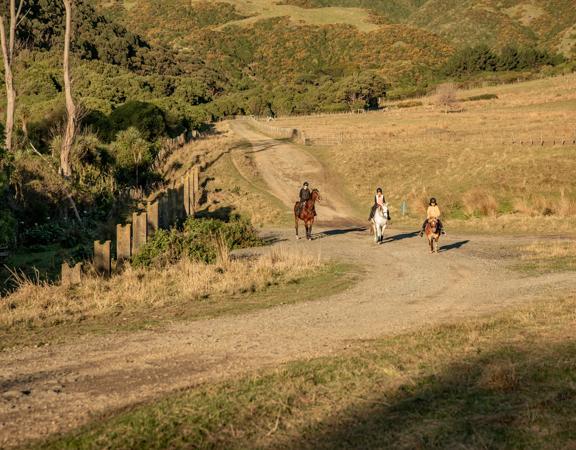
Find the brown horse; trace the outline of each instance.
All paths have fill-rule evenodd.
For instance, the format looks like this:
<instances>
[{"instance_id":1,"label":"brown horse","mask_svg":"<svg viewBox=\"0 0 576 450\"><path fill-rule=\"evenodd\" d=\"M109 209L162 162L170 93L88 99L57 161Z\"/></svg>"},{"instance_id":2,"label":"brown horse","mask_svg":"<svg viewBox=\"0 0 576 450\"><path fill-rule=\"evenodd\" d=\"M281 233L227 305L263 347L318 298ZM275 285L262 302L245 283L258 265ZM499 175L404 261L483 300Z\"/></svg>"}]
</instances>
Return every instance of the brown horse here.
<instances>
[{"instance_id":1,"label":"brown horse","mask_svg":"<svg viewBox=\"0 0 576 450\"><path fill-rule=\"evenodd\" d=\"M313 189L311 193L310 199L305 202L304 206L300 210L300 202L296 202L294 208L295 227L297 240L299 237L298 230L299 224L299 220L302 220L304 222L306 230L306 236L308 240L312 240L312 226L314 222L315 218L315 203L320 200L320 194L318 189Z\"/></svg>"},{"instance_id":2,"label":"brown horse","mask_svg":"<svg viewBox=\"0 0 576 450\"><path fill-rule=\"evenodd\" d=\"M438 253L438 245L440 237L440 232L438 228L438 220L435 218L428 218L425 228L425 232L430 248L431 253Z\"/></svg>"}]
</instances>

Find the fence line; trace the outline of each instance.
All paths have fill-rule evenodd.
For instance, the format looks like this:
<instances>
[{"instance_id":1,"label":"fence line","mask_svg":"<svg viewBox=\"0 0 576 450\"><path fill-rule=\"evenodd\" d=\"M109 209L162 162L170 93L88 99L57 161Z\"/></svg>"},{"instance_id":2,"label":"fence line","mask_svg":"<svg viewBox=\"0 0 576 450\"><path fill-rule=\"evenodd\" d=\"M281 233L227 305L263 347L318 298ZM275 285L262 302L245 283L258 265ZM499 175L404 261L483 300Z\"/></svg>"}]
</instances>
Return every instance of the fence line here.
<instances>
[{"instance_id":1,"label":"fence line","mask_svg":"<svg viewBox=\"0 0 576 450\"><path fill-rule=\"evenodd\" d=\"M171 186L160 191L151 196L144 207L133 213L131 223L125 224L117 224L116 231L115 247L116 259L113 258L113 251L112 240L94 241L93 265L97 274L107 277L111 275L113 268L120 269L125 261L129 260L138 253L141 248L158 229L168 229L190 216L194 215L200 202L201 192L199 180L200 170L198 166L194 166L183 175L179 182L174 182ZM61 284L68 287L82 283L81 262L72 267L63 262L61 269Z\"/></svg>"}]
</instances>

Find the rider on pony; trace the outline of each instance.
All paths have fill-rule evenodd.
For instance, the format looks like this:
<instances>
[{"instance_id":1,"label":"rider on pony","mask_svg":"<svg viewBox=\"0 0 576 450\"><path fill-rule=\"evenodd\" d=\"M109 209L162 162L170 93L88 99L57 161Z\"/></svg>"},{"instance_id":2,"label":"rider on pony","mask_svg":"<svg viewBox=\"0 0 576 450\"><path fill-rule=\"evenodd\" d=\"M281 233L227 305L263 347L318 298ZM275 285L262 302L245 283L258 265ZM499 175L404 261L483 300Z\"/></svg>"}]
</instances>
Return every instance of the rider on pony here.
<instances>
[{"instance_id":1,"label":"rider on pony","mask_svg":"<svg viewBox=\"0 0 576 450\"><path fill-rule=\"evenodd\" d=\"M386 201L384 196L383 195L382 188L378 187L374 198L374 203L371 209L371 211L369 216L368 221L372 220L376 211L378 207L386 205ZM390 220L390 215L388 211L388 215L387 220Z\"/></svg>"},{"instance_id":2,"label":"rider on pony","mask_svg":"<svg viewBox=\"0 0 576 450\"><path fill-rule=\"evenodd\" d=\"M424 233L427 223L429 219L436 219L438 224L438 231L442 234L447 234L443 230L443 225L440 219L441 213L439 208L437 204L436 198L432 197L430 200L429 205L427 209L427 216L425 220L422 225L422 228L419 234L421 238Z\"/></svg>"},{"instance_id":3,"label":"rider on pony","mask_svg":"<svg viewBox=\"0 0 576 450\"><path fill-rule=\"evenodd\" d=\"M309 188L309 184L306 180L306 182L304 182L303 186L300 190L299 195L299 200L300 204L299 205L298 214L301 214L300 213L305 206L306 202L311 198L311 192ZM314 207L313 213L314 211L314 216L316 216L316 212Z\"/></svg>"}]
</instances>

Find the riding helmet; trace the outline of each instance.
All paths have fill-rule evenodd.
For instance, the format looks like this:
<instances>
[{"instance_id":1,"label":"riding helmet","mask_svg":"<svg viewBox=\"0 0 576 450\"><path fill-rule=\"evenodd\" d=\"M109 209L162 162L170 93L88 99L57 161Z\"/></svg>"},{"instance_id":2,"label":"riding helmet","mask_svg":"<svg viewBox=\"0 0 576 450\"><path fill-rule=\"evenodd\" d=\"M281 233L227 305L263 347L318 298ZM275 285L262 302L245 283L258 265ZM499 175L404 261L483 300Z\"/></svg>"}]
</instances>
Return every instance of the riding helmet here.
<instances>
[{"instance_id":1,"label":"riding helmet","mask_svg":"<svg viewBox=\"0 0 576 450\"><path fill-rule=\"evenodd\" d=\"M437 204L436 198L432 197L434 198L431 198L429 203L430 205L435 204Z\"/></svg>"},{"instance_id":2,"label":"riding helmet","mask_svg":"<svg viewBox=\"0 0 576 450\"><path fill-rule=\"evenodd\" d=\"M380 193L384 192L382 190L382 188L378 187L376 191L378 194L378 192Z\"/></svg>"},{"instance_id":3,"label":"riding helmet","mask_svg":"<svg viewBox=\"0 0 576 450\"><path fill-rule=\"evenodd\" d=\"M306 183L305 181L303 185L305 186L309 186L309 184L306 180Z\"/></svg>"}]
</instances>

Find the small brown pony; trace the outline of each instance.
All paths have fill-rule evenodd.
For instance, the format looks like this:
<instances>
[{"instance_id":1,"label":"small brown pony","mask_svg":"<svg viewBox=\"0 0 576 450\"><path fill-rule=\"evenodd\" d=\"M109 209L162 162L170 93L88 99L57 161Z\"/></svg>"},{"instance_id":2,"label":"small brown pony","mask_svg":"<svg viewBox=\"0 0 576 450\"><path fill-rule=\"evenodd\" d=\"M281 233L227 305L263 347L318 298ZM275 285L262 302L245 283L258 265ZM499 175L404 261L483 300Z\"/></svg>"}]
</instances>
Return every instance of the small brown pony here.
<instances>
[{"instance_id":1,"label":"small brown pony","mask_svg":"<svg viewBox=\"0 0 576 450\"><path fill-rule=\"evenodd\" d=\"M315 218L314 212L315 210L315 203L321 199L320 194L318 189L313 189L311 193L310 199L306 201L302 209L299 212L300 206L300 202L296 202L294 208L295 227L296 233L296 238L299 239L298 229L299 225L299 220L302 220L304 222L306 230L306 238L311 241L312 237L312 226L314 222Z\"/></svg>"},{"instance_id":2,"label":"small brown pony","mask_svg":"<svg viewBox=\"0 0 576 450\"><path fill-rule=\"evenodd\" d=\"M425 228L425 232L430 248L431 253L438 253L438 248L440 236L440 232L438 229L438 220L435 218L431 218L427 220Z\"/></svg>"}]
</instances>

